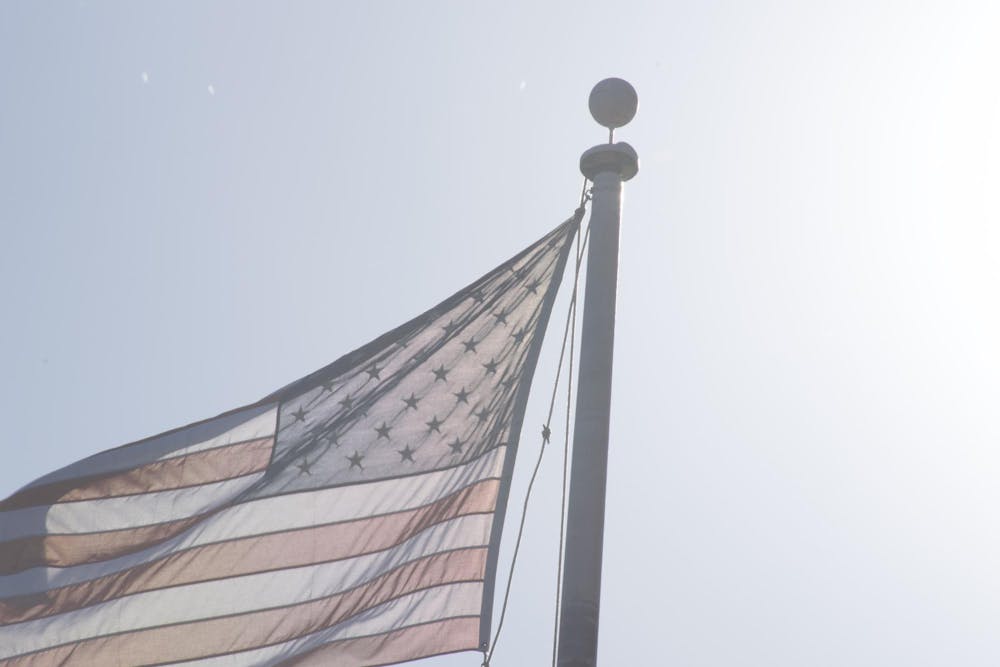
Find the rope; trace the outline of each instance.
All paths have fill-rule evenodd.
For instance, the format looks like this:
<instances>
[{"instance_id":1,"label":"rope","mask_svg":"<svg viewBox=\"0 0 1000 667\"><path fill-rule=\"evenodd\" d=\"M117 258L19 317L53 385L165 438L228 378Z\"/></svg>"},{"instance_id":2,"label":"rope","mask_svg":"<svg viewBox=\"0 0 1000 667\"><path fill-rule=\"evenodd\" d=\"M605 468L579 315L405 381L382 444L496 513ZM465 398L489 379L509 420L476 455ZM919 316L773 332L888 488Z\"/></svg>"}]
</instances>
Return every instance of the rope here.
<instances>
[{"instance_id":1,"label":"rope","mask_svg":"<svg viewBox=\"0 0 1000 667\"><path fill-rule=\"evenodd\" d=\"M560 518L559 545L557 563L557 576L555 596L555 610L553 626L552 667L556 667L561 601L563 556L564 552L566 507L567 503L569 449L569 441L575 344L576 318L576 284L574 284L574 294L571 302L570 313L571 328L570 335L570 348L567 383L562 482L562 490L560 510ZM581 238L577 235L576 260L576 275L579 276L579 270L582 260ZM589 235L589 224L586 231Z\"/></svg>"},{"instance_id":2,"label":"rope","mask_svg":"<svg viewBox=\"0 0 1000 667\"><path fill-rule=\"evenodd\" d=\"M551 433L550 424L553 413L571 322L575 333L575 312L582 252L578 235L577 240L577 255L574 273L574 281L569 310L563 336L555 380L546 421L542 429L542 444L525 495L518 531L508 575L500 616L489 650L484 652L482 667L489 667L504 623L518 554L522 539L530 497L542 460L546 445L549 441ZM582 220L585 210L585 205L589 198L586 178L584 181L581 202L574 214L578 222ZM589 235L589 225L583 243L584 248ZM560 553L562 548L562 539L560 539Z\"/></svg>"}]
</instances>

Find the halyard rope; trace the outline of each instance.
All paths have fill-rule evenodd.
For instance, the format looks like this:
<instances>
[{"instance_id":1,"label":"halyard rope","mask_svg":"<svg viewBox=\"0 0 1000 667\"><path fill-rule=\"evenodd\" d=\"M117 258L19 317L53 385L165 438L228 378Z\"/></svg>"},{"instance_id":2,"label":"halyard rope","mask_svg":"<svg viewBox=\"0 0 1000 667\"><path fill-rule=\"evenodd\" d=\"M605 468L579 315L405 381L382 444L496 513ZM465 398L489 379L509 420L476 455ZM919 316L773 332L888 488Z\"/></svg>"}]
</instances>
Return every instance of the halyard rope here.
<instances>
[{"instance_id":1,"label":"halyard rope","mask_svg":"<svg viewBox=\"0 0 1000 667\"><path fill-rule=\"evenodd\" d=\"M570 347L567 383L562 482L562 488L560 510L560 524L555 597L555 609L553 625L552 667L556 667L562 583L562 572L564 548L569 454L571 405L573 386L573 377L576 325L576 295L577 283L574 281L574 294L571 302L569 318L571 324L570 339ZM579 234L576 240L576 276L578 277L583 251ZM589 234L590 229L589 224L585 232Z\"/></svg>"}]
</instances>

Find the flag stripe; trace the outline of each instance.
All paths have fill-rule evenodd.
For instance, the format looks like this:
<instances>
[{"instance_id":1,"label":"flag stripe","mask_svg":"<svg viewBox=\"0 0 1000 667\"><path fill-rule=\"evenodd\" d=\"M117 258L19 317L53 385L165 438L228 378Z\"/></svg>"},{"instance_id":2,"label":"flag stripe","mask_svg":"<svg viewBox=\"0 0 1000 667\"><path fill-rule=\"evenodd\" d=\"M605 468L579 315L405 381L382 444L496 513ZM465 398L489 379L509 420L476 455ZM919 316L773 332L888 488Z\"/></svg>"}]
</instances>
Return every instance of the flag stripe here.
<instances>
[{"instance_id":1,"label":"flag stripe","mask_svg":"<svg viewBox=\"0 0 1000 667\"><path fill-rule=\"evenodd\" d=\"M373 667L468 650L476 649L475 637L478 632L479 619L475 617L458 617L441 621L410 626L401 630L365 637L338 641L327 644L300 659L294 658L280 664L300 667Z\"/></svg>"},{"instance_id":2,"label":"flag stripe","mask_svg":"<svg viewBox=\"0 0 1000 667\"><path fill-rule=\"evenodd\" d=\"M459 583L414 593L388 602L376 608L362 613L343 624L325 629L288 642L272 645L259 649L176 664L201 667L226 667L242 665L280 664L295 664L294 660L283 662L289 658L341 640L386 635L401 629L444 620L473 616L471 598L482 593L483 583Z\"/></svg>"},{"instance_id":3,"label":"flag stripe","mask_svg":"<svg viewBox=\"0 0 1000 667\"><path fill-rule=\"evenodd\" d=\"M434 525L465 515L491 513L495 501L499 480L487 480L468 487L427 506L377 517L207 545L171 555L122 572L37 595L29 595L0 600L0 624L11 624L66 612L136 593L199 582L338 560L384 550L401 543Z\"/></svg>"},{"instance_id":4,"label":"flag stripe","mask_svg":"<svg viewBox=\"0 0 1000 667\"><path fill-rule=\"evenodd\" d=\"M75 535L33 536L5 543L0 553L0 580L6 590L17 591L22 589L7 588L8 583L13 586L17 580L5 582L11 576L17 577L20 573L28 571L27 578L34 580L52 581L51 571L40 573L31 570L42 566L60 568L104 561L125 556L161 543L180 534L204 517L195 516L186 519L155 525L122 530Z\"/></svg>"},{"instance_id":5,"label":"flag stripe","mask_svg":"<svg viewBox=\"0 0 1000 667\"><path fill-rule=\"evenodd\" d=\"M4 522L0 532L5 539L14 539L36 535L72 535L121 530L184 519L203 514L233 499L262 477L262 472L189 488L154 492L135 497L129 496L63 503L42 507L33 507L11 511L3 518Z\"/></svg>"},{"instance_id":6,"label":"flag stripe","mask_svg":"<svg viewBox=\"0 0 1000 667\"><path fill-rule=\"evenodd\" d=\"M427 594L437 592L443 596L455 592L455 586L480 587L486 559L485 547L433 555L404 565L352 590L286 606L160 627L104 636L46 649L14 658L2 664L8 667L60 664L68 660L78 664L113 664L147 665L196 660L231 653L267 649L276 654L289 644L318 639L314 636L341 622L349 637L352 618L363 626L366 613L395 604L403 607L415 598L426 599ZM423 620L438 620L432 609Z\"/></svg>"},{"instance_id":7,"label":"flag stripe","mask_svg":"<svg viewBox=\"0 0 1000 667\"><path fill-rule=\"evenodd\" d=\"M269 463L274 442L274 437L260 438L165 459L128 470L57 482L42 486L28 488L0 503L0 511L8 511L35 506L142 494L152 492L181 489L230 479L264 470Z\"/></svg>"},{"instance_id":8,"label":"flag stripe","mask_svg":"<svg viewBox=\"0 0 1000 667\"><path fill-rule=\"evenodd\" d=\"M478 481L499 477L506 448L501 446L488 451L476 459L455 467L392 480L383 480L373 483L299 492L242 502L221 509L208 518L198 517L162 526L169 534L156 533L160 526L153 526L114 533L97 533L86 536L53 536L44 538L44 547L28 553L20 562L23 570L25 558L36 557L36 565L45 564L36 554L68 554L65 565L72 564L72 557L84 558L84 564L67 570L53 569L34 569L0 577L0 589L10 596L36 592L40 589L77 583L123 570L154 558L191 547L238 538L388 514L418 507L434 502ZM130 545L133 553L111 560L86 559L87 553L77 541L86 539L88 548L100 550L105 541ZM2 556L16 550L3 544L0 553L0 572L4 564ZM183 530L204 518L197 529L182 534ZM154 546L142 551L140 538L148 540Z\"/></svg>"},{"instance_id":9,"label":"flag stripe","mask_svg":"<svg viewBox=\"0 0 1000 667\"><path fill-rule=\"evenodd\" d=\"M223 665L269 664L287 657L289 653L299 654L312 650L322 645L340 640L386 634L394 630L449 618L472 616L472 597L482 594L482 583L458 583L415 593L389 602L361 614L342 625L331 627L289 642L256 650L181 664L203 667L219 667Z\"/></svg>"},{"instance_id":10,"label":"flag stripe","mask_svg":"<svg viewBox=\"0 0 1000 667\"><path fill-rule=\"evenodd\" d=\"M105 635L240 613L247 609L276 607L344 591L361 584L373 576L428 554L470 547L485 546L489 539L491 516L477 514L459 517L433 526L414 537L390 549L345 560L205 582L141 593L49 618L38 619L0 627L0 656L4 657L47 647L50 636L58 636L64 641L79 641Z\"/></svg>"},{"instance_id":11,"label":"flag stripe","mask_svg":"<svg viewBox=\"0 0 1000 667\"><path fill-rule=\"evenodd\" d=\"M124 471L161 460L249 440L275 436L276 428L278 403L272 402L266 404L262 403L234 410L210 419L198 422L151 437L96 454L39 478L21 490L43 486L57 482Z\"/></svg>"}]
</instances>

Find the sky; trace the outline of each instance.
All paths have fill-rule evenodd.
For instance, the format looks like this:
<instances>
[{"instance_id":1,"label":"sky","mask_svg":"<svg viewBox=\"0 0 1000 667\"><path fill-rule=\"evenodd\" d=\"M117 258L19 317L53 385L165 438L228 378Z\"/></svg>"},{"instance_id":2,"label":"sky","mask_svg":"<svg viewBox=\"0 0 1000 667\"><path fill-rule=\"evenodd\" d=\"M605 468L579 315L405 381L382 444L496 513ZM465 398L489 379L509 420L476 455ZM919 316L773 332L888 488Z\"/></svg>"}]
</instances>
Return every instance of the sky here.
<instances>
[{"instance_id":1,"label":"sky","mask_svg":"<svg viewBox=\"0 0 1000 667\"><path fill-rule=\"evenodd\" d=\"M638 151L641 171L626 187L622 232L599 651L601 665L767 666L997 665L1000 661L1000 411L1000 6L991 1L517 2L8 2L0 4L0 417L5 427L0 496L83 456L255 401L432 306L549 231L573 212L580 192L579 154L607 136L586 111L590 88L608 75L627 78L639 92L639 114L616 135ZM494 665L546 664L550 657L562 461L558 446L545 453ZM568 275L536 376L510 502L519 508L554 379ZM443 667L479 665L482 656L469 652L419 663ZM508 521L504 552L509 557L516 513Z\"/></svg>"}]
</instances>

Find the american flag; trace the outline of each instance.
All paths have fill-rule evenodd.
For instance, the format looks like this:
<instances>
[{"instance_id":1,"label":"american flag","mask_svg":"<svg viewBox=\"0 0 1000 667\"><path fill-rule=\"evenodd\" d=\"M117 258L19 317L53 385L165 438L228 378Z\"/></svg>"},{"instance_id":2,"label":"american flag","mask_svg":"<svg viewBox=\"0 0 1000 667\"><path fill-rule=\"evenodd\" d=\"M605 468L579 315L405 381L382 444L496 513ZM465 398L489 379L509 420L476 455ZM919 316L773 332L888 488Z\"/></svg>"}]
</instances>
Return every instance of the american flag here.
<instances>
[{"instance_id":1,"label":"american flag","mask_svg":"<svg viewBox=\"0 0 1000 667\"><path fill-rule=\"evenodd\" d=\"M255 404L148 439L97 454L34 481L0 504L0 664L7 666L64 664L111 665L384 665L454 651L484 649L489 638L493 592L502 522L525 404L547 320L578 223L576 216L490 273L422 315Z\"/></svg>"}]
</instances>

